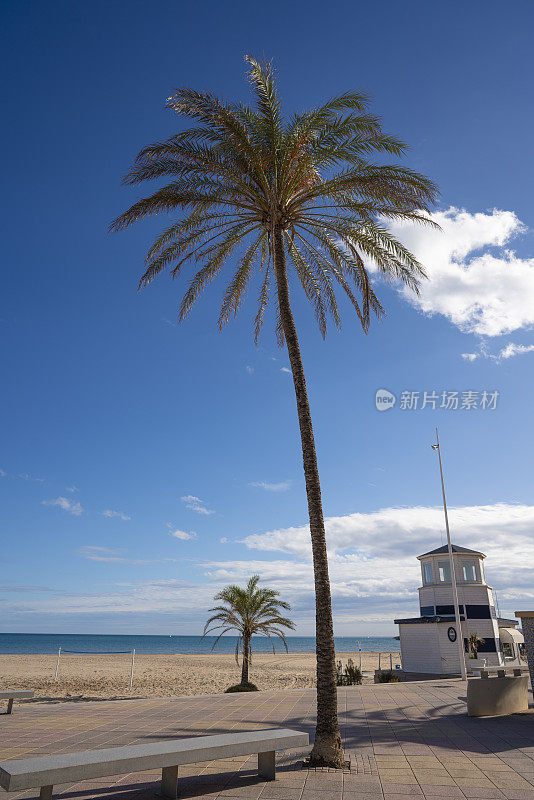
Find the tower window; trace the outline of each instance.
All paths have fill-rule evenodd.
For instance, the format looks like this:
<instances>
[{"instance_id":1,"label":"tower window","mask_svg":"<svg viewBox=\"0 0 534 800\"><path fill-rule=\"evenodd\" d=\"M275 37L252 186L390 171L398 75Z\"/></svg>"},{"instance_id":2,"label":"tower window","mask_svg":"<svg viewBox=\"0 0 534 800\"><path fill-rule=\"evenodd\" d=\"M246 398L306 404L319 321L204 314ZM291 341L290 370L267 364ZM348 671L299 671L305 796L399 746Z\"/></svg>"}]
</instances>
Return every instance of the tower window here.
<instances>
[{"instance_id":1,"label":"tower window","mask_svg":"<svg viewBox=\"0 0 534 800\"><path fill-rule=\"evenodd\" d=\"M427 583L433 583L432 566L430 562L426 562L423 566L423 570L424 582Z\"/></svg>"},{"instance_id":2,"label":"tower window","mask_svg":"<svg viewBox=\"0 0 534 800\"><path fill-rule=\"evenodd\" d=\"M448 561L439 561L438 564L438 568L439 580L442 582L451 582L451 578L450 565Z\"/></svg>"},{"instance_id":3,"label":"tower window","mask_svg":"<svg viewBox=\"0 0 534 800\"><path fill-rule=\"evenodd\" d=\"M501 649L503 654L505 658L512 659L515 657L513 645L510 643L501 641Z\"/></svg>"},{"instance_id":4,"label":"tower window","mask_svg":"<svg viewBox=\"0 0 534 800\"><path fill-rule=\"evenodd\" d=\"M477 581L476 568L474 561L466 561L462 563L463 575L463 579L466 581Z\"/></svg>"}]
</instances>

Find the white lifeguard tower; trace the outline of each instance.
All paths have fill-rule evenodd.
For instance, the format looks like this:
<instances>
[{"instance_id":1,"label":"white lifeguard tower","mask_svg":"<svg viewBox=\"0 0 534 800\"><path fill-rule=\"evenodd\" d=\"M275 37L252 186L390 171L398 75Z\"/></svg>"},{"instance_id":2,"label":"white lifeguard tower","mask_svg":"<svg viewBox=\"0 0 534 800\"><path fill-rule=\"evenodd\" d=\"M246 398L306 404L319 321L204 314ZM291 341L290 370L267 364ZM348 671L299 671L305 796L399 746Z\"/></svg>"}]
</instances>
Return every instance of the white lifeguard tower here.
<instances>
[{"instance_id":1,"label":"white lifeguard tower","mask_svg":"<svg viewBox=\"0 0 534 800\"><path fill-rule=\"evenodd\" d=\"M486 667L520 666L523 635L517 630L518 620L498 619L492 589L486 582L483 553L452 544L452 557L457 587L461 632L456 628L449 555L447 544L417 557L421 564L422 584L419 590L420 617L405 619L396 619L399 629L403 672L437 676L460 674L460 659L457 637L461 636L463 640L467 671Z\"/></svg>"}]
</instances>

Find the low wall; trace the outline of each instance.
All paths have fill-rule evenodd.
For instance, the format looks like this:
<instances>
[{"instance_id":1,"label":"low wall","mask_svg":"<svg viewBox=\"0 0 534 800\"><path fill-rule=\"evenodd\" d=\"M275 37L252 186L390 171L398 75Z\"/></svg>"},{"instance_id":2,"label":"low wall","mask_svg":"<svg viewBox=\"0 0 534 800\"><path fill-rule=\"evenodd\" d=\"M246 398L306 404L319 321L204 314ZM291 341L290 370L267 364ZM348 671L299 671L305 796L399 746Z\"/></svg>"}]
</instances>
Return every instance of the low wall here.
<instances>
[{"instance_id":1,"label":"low wall","mask_svg":"<svg viewBox=\"0 0 534 800\"><path fill-rule=\"evenodd\" d=\"M392 673L397 676L400 682L417 681L432 680L454 678L460 678L461 674L447 673L449 674L427 673L411 672L403 670L397 670L393 669ZM375 670L374 675L374 682L378 683L378 677L379 670ZM389 671L389 670L381 670L382 672Z\"/></svg>"}]
</instances>

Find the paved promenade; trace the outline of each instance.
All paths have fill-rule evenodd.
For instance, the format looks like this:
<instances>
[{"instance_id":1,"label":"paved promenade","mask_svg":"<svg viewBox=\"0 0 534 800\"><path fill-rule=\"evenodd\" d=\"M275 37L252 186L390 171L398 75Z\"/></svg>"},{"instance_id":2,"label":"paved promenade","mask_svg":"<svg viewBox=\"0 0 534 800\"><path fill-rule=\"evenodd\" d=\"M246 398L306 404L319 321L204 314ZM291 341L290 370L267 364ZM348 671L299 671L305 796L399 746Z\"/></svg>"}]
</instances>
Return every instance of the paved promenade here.
<instances>
[{"instance_id":1,"label":"paved promenade","mask_svg":"<svg viewBox=\"0 0 534 800\"><path fill-rule=\"evenodd\" d=\"M280 755L276 782L262 782L255 774L256 756L181 767L180 792L182 798L268 800L405 800L409 797L442 800L446 798L476 800L534 800L534 707L529 713L507 717L479 719L467 718L465 702L466 684L456 679L428 682L355 687L339 689L340 720L346 754L351 760L351 772L309 771L300 768L304 752ZM231 695L209 695L174 699L88 702L16 704L12 716L0 715L0 760L155 741L161 739L281 726L314 733L314 689L299 690ZM61 798L115 798L122 800L153 798L160 773L146 771L55 788ZM37 797L38 790L9 795L0 790L0 799Z\"/></svg>"}]
</instances>

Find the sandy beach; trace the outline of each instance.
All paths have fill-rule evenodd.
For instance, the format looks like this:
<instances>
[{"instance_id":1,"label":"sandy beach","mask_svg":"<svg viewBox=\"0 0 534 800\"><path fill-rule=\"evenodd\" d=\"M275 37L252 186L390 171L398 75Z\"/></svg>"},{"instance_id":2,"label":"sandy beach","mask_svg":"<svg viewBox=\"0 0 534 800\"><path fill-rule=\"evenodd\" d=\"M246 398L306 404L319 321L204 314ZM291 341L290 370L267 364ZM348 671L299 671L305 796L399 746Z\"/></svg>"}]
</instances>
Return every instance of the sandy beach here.
<instances>
[{"instance_id":1,"label":"sandy beach","mask_svg":"<svg viewBox=\"0 0 534 800\"><path fill-rule=\"evenodd\" d=\"M232 655L136 655L132 692L129 688L131 659L129 655L66 655L61 658L58 682L54 682L57 655L8 655L0 654L0 688L34 689L37 699L78 699L88 698L115 699L130 697L163 697L223 692L229 686L240 681L240 671ZM253 656L250 678L260 689L288 689L315 685L315 656L311 653L293 654L260 654ZM362 653L362 668L364 672L364 682L372 682L373 671L378 667L378 652ZM351 657L357 667L359 662L357 653L341 653L336 657L344 663ZM382 654L382 667L389 667L389 654ZM393 653L393 665L400 662L398 653Z\"/></svg>"}]
</instances>

